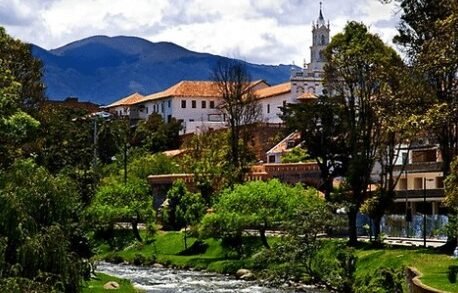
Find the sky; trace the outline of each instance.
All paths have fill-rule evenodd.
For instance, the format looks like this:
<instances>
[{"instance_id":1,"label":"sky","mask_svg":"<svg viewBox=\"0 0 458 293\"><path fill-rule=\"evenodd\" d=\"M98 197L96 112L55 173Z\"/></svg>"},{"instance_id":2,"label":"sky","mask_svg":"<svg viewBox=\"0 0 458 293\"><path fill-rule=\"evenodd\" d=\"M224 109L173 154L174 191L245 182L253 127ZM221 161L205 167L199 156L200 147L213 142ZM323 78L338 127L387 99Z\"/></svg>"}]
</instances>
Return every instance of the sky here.
<instances>
[{"instance_id":1,"label":"sky","mask_svg":"<svg viewBox=\"0 0 458 293\"><path fill-rule=\"evenodd\" d=\"M291 64L302 65L304 61L309 62L309 47L311 43L311 25L318 17L320 7L319 0L0 0L0 26L4 26L9 34L25 42L32 43L47 49L56 48L77 40L95 35L115 36L120 35L141 37L153 42L166 41L172 42L191 50L238 58L252 63L267 64ZM383 4L378 0L323 0L323 14L326 20L330 22L331 36L341 31L347 22L351 20L361 21L369 27L371 32L378 34L387 44L392 45L392 39L396 32L396 27L399 21L399 9L395 3Z\"/></svg>"}]
</instances>

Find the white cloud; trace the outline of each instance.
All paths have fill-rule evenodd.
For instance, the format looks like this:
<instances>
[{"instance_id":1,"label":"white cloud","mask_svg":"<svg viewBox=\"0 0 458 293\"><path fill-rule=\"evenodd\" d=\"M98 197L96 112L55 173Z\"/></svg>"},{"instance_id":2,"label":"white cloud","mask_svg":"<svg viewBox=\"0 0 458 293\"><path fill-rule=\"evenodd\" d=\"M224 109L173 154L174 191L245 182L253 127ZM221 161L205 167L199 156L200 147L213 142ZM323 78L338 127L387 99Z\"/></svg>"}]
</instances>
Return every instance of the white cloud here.
<instances>
[{"instance_id":1,"label":"white cloud","mask_svg":"<svg viewBox=\"0 0 458 293\"><path fill-rule=\"evenodd\" d=\"M302 64L304 58L309 59L309 47L311 43L311 23L318 17L319 1L303 0L160 0L28 0L0 0L0 25L5 26L9 33L25 41L37 44L45 48L54 48L82 38L94 35L130 35L142 37L154 41L172 41L191 50L241 58L250 62L271 64L290 63ZM340 0L329 0L324 3L323 13L326 19L330 19L332 35L341 31L348 20L362 21L389 44L396 31L397 17L393 16L395 10L393 5L384 5L376 0L350 0L344 2Z\"/></svg>"}]
</instances>

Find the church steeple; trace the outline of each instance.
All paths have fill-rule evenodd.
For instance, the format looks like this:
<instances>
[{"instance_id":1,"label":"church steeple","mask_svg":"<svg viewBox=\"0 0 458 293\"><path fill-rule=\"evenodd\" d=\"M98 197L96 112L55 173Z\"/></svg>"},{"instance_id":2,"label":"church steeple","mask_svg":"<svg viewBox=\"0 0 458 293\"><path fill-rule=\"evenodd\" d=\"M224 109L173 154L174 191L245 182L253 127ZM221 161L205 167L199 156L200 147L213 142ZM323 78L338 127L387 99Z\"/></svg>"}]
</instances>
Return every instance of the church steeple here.
<instances>
[{"instance_id":1,"label":"church steeple","mask_svg":"<svg viewBox=\"0 0 458 293\"><path fill-rule=\"evenodd\" d=\"M320 2L320 7L319 16L317 22L317 27L325 26L325 20L323 16L322 9L322 2Z\"/></svg>"},{"instance_id":2,"label":"church steeple","mask_svg":"<svg viewBox=\"0 0 458 293\"><path fill-rule=\"evenodd\" d=\"M311 59L310 57L311 63L308 69L316 72L322 72L325 62L324 56L323 56L322 52L329 43L330 37L330 31L329 22L327 26L323 15L323 11L322 2L320 2L319 16L317 20L316 24L313 25L312 32L313 37L312 46L310 47L311 53Z\"/></svg>"}]
</instances>

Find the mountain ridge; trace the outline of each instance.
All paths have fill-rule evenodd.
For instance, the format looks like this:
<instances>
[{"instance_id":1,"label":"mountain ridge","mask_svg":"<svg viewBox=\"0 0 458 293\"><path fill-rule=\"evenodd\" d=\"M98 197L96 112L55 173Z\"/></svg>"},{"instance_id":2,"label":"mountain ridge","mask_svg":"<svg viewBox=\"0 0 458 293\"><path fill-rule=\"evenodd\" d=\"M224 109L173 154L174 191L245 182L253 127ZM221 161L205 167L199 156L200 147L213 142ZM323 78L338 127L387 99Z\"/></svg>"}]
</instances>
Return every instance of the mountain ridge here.
<instances>
[{"instance_id":1,"label":"mountain ridge","mask_svg":"<svg viewBox=\"0 0 458 293\"><path fill-rule=\"evenodd\" d=\"M42 60L44 67L44 78L47 89L47 94L50 99L61 100L69 96L75 96L81 99L104 105L136 92L146 95L163 90L182 80L208 80L213 69L219 61L231 59L226 57L202 52L195 52L170 42L152 42L138 37L124 36L118 36L112 37L99 35L78 40L54 49L48 50L32 44L32 52L34 56ZM272 85L289 80L292 65L272 65L254 64L242 61L246 64L248 70L253 80L263 79Z\"/></svg>"}]
</instances>

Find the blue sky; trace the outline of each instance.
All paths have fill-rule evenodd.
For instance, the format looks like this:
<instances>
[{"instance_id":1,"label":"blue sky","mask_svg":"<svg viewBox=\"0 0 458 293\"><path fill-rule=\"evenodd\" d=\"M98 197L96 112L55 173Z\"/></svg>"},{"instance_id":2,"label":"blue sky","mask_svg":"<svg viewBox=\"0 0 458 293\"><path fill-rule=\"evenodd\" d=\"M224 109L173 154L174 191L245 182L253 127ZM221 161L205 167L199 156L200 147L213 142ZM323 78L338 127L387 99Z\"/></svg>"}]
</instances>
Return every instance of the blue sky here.
<instances>
[{"instance_id":1,"label":"blue sky","mask_svg":"<svg viewBox=\"0 0 458 293\"><path fill-rule=\"evenodd\" d=\"M121 35L138 36L154 42L163 41L174 42L191 50L239 58L253 63L274 64L303 64L305 58L309 58L309 47L311 43L311 23L318 17L320 0L129 0L0 0L0 25L6 28L8 33L26 42L33 43L47 49L55 48L79 39L95 35L105 35L112 36ZM361 21L370 27L371 31L380 35L385 42L391 45L391 41L396 32L396 26L399 20L399 9L394 1L390 4L383 4L378 0L323 0L323 12L325 19L331 22L331 35L341 31L347 21L352 20Z\"/></svg>"}]
</instances>

